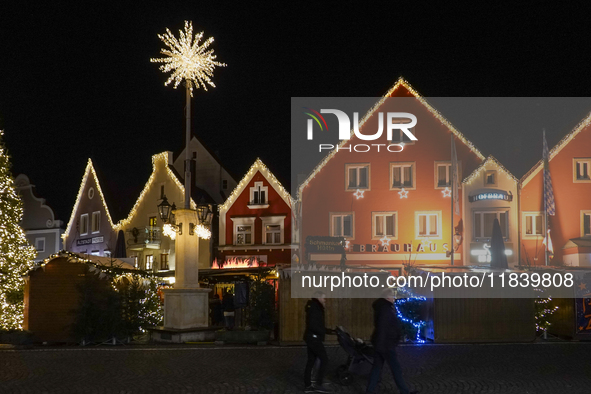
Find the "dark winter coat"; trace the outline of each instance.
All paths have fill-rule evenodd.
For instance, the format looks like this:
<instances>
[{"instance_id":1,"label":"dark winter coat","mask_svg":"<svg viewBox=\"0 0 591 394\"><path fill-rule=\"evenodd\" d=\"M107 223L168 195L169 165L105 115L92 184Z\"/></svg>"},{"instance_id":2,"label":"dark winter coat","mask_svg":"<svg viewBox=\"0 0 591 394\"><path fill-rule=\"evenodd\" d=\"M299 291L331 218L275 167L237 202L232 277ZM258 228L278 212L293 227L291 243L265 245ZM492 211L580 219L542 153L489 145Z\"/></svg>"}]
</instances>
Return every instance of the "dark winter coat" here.
<instances>
[{"instance_id":1,"label":"dark winter coat","mask_svg":"<svg viewBox=\"0 0 591 394\"><path fill-rule=\"evenodd\" d=\"M324 341L326 332L325 322L324 307L315 297L307 302L305 307L306 319L306 327L304 335L304 340L307 342L315 340Z\"/></svg>"},{"instance_id":2,"label":"dark winter coat","mask_svg":"<svg viewBox=\"0 0 591 394\"><path fill-rule=\"evenodd\" d=\"M230 294L225 294L222 301L223 309L224 312L234 312L235 310L234 301L234 297Z\"/></svg>"},{"instance_id":3,"label":"dark winter coat","mask_svg":"<svg viewBox=\"0 0 591 394\"><path fill-rule=\"evenodd\" d=\"M371 341L376 351L383 352L395 348L400 340L402 333L402 329L400 319L399 320L394 304L383 298L381 298L373 302L372 306L374 311L374 330L371 339Z\"/></svg>"}]
</instances>

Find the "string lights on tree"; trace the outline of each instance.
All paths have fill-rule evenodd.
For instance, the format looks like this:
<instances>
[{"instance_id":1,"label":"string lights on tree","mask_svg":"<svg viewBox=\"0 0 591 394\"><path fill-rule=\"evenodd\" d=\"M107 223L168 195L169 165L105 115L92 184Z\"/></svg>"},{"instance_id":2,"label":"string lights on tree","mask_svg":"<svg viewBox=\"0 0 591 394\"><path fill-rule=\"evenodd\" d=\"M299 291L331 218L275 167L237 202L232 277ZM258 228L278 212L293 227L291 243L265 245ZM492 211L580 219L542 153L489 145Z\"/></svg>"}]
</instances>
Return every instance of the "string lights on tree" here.
<instances>
[{"instance_id":1,"label":"string lights on tree","mask_svg":"<svg viewBox=\"0 0 591 394\"><path fill-rule=\"evenodd\" d=\"M10 159L6 152L3 140L3 131L0 131L0 250L0 330L13 330L22 328L24 305L24 286L25 282L24 275L33 267L36 251L28 242L22 229L19 224L22 218L23 212L22 202L15 189L14 182L10 169Z\"/></svg>"}]
</instances>

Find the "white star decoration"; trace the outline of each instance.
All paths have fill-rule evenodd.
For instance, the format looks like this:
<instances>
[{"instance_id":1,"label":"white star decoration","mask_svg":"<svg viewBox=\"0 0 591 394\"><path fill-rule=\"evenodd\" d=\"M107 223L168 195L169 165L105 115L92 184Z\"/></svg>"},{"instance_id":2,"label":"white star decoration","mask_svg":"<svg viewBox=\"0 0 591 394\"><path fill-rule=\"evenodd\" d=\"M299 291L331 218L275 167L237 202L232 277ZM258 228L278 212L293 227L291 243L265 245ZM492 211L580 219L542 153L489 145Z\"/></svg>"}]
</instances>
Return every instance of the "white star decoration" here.
<instances>
[{"instance_id":1,"label":"white star decoration","mask_svg":"<svg viewBox=\"0 0 591 394\"><path fill-rule=\"evenodd\" d=\"M389 245L391 239L389 238L385 235L380 239L382 245L380 246L385 246Z\"/></svg>"},{"instance_id":2,"label":"white star decoration","mask_svg":"<svg viewBox=\"0 0 591 394\"><path fill-rule=\"evenodd\" d=\"M408 198L408 191L406 191L403 187L398 193L401 199L404 198Z\"/></svg>"},{"instance_id":3,"label":"white star decoration","mask_svg":"<svg viewBox=\"0 0 591 394\"><path fill-rule=\"evenodd\" d=\"M364 196L364 191L363 191L359 189L358 188L354 194L354 196L358 199L363 198Z\"/></svg>"},{"instance_id":4,"label":"white star decoration","mask_svg":"<svg viewBox=\"0 0 591 394\"><path fill-rule=\"evenodd\" d=\"M351 241L347 240L345 242L345 249L349 249L349 246L350 242Z\"/></svg>"},{"instance_id":5,"label":"white star decoration","mask_svg":"<svg viewBox=\"0 0 591 394\"><path fill-rule=\"evenodd\" d=\"M443 190L442 191L443 197L451 197L451 189L448 187L447 187Z\"/></svg>"}]
</instances>

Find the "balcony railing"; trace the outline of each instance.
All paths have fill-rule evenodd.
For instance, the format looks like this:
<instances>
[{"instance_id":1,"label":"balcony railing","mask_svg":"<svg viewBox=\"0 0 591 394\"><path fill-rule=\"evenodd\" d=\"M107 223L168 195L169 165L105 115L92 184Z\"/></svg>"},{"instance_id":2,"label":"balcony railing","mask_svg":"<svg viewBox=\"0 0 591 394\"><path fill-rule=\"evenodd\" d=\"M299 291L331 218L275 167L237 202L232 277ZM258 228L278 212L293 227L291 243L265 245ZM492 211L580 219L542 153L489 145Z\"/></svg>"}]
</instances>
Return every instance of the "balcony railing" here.
<instances>
[{"instance_id":1,"label":"balcony railing","mask_svg":"<svg viewBox=\"0 0 591 394\"><path fill-rule=\"evenodd\" d=\"M154 246L160 245L162 237L162 229L159 227L153 227L147 226L145 227L137 228L133 228L130 232L130 237L128 240L128 245L145 245L145 247Z\"/></svg>"}]
</instances>

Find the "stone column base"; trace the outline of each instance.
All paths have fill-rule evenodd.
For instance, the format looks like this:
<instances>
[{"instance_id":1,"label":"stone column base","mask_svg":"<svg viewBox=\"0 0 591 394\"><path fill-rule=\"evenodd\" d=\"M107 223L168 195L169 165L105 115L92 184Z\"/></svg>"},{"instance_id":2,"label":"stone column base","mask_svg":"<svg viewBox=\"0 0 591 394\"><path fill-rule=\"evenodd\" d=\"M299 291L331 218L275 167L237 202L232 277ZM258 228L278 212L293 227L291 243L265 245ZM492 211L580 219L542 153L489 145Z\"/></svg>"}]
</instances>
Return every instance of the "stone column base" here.
<instances>
[{"instance_id":1,"label":"stone column base","mask_svg":"<svg viewBox=\"0 0 591 394\"><path fill-rule=\"evenodd\" d=\"M208 293L212 290L207 288L174 288L172 289L164 289L164 328L171 329L185 329L203 327L209 326L209 306Z\"/></svg>"}]
</instances>

